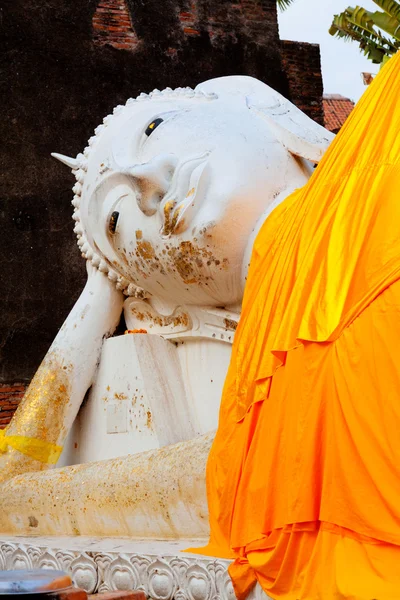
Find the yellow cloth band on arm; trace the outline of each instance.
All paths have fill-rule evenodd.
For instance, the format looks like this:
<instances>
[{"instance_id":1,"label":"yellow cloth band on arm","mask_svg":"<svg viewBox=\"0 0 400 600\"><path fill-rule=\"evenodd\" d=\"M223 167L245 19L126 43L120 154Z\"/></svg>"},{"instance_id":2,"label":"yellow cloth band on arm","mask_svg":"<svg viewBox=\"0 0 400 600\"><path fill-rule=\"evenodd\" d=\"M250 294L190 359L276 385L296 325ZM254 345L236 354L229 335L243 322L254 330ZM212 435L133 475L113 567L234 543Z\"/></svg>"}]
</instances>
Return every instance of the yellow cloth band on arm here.
<instances>
[{"instance_id":1,"label":"yellow cloth band on arm","mask_svg":"<svg viewBox=\"0 0 400 600\"><path fill-rule=\"evenodd\" d=\"M20 452L25 455L30 457L43 463L52 464L56 464L62 452L63 448L52 443L34 438L16 435L7 435L6 430L0 430L0 453L4 453L8 446Z\"/></svg>"}]
</instances>

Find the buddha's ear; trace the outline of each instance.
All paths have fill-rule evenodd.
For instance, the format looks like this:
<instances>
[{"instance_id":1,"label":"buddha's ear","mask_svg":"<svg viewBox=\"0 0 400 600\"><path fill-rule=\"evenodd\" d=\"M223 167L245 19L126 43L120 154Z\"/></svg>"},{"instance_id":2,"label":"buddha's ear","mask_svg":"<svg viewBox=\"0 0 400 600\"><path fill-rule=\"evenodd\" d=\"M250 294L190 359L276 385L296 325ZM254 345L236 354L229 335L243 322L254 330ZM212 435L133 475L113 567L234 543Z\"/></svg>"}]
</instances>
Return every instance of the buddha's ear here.
<instances>
[{"instance_id":1,"label":"buddha's ear","mask_svg":"<svg viewBox=\"0 0 400 600\"><path fill-rule=\"evenodd\" d=\"M275 94L272 103L262 102L259 98L248 96L246 100L248 108L256 113L262 118L267 121L272 131L276 137L288 151L293 154L315 163L319 162L335 136L323 127L318 124L307 116L290 102L282 96Z\"/></svg>"}]
</instances>

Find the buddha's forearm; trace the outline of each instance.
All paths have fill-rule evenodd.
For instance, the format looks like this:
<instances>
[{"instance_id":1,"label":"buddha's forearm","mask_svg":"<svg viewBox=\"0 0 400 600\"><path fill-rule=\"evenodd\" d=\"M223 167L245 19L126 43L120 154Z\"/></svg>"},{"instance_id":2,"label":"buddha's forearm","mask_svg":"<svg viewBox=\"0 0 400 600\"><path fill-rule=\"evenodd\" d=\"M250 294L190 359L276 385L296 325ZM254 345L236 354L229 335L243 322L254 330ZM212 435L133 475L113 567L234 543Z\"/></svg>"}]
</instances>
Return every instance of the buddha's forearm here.
<instances>
[{"instance_id":1,"label":"buddha's forearm","mask_svg":"<svg viewBox=\"0 0 400 600\"><path fill-rule=\"evenodd\" d=\"M20 405L7 429L6 436L3 440L3 449L7 451L0 455L0 472L8 456L14 455L14 458L28 464L23 470L37 470L37 458L46 465L55 462L56 456L70 429L86 392L91 385L99 358L104 338L111 334L117 325L122 311L123 296L107 278L104 274L90 267L88 281L81 295L64 323L36 373ZM30 468L26 456L35 461Z\"/></svg>"}]
</instances>

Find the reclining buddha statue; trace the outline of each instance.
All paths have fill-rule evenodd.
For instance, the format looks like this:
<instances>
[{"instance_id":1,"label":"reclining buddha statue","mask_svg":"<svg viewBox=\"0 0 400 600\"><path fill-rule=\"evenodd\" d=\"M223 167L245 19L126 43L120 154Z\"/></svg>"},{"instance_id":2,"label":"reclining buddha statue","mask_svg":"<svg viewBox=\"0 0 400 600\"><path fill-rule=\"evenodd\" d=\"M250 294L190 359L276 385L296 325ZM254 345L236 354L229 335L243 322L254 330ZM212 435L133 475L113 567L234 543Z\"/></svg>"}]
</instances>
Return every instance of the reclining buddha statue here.
<instances>
[{"instance_id":1,"label":"reclining buddha statue","mask_svg":"<svg viewBox=\"0 0 400 600\"><path fill-rule=\"evenodd\" d=\"M208 534L207 506L205 494L205 465L217 422L223 382L229 363L232 343L239 316L254 238L269 214L296 189L305 185L334 137L264 83L249 77L235 76L206 81L193 90L186 88L159 90L129 100L104 119L86 149L75 158L53 155L71 168L76 178L72 203L78 245L87 265L87 284L43 360L9 426L0 439L0 530L9 533L30 533L33 518L36 535L129 535L164 538L205 538ZM128 334L112 336L123 315Z\"/></svg>"},{"instance_id":2,"label":"reclining buddha statue","mask_svg":"<svg viewBox=\"0 0 400 600\"><path fill-rule=\"evenodd\" d=\"M113 566L121 581L124 567L134 582L147 567L148 595L155 600L230 600L261 599L263 593L276 600L394 600L400 597L400 443L400 364L397 351L400 335L400 208L398 186L400 175L400 52L383 67L332 144L329 134L268 87L250 78L230 77L209 81L192 90L166 90L137 98L107 117L83 154L74 159L58 155L76 174L74 213L79 246L88 266L88 283L39 369L0 445L0 530L8 534L67 535L129 536L141 539L181 540L178 550L184 549L210 559L206 567L190 568L186 559L174 555L171 561L135 559L135 576L132 561L100 556L96 564L99 574ZM222 558L229 563L228 585L217 587ZM123 313L129 334L111 336ZM58 461L67 466L48 471Z\"/></svg>"}]
</instances>

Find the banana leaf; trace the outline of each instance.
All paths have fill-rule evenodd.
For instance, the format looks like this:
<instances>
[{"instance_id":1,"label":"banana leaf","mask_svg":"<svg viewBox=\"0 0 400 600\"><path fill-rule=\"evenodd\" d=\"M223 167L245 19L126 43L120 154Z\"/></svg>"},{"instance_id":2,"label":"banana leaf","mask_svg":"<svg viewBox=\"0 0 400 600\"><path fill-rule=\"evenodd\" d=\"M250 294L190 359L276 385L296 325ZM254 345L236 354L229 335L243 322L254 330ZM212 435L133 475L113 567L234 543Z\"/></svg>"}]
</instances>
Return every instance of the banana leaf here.
<instances>
[{"instance_id":1,"label":"banana leaf","mask_svg":"<svg viewBox=\"0 0 400 600\"><path fill-rule=\"evenodd\" d=\"M395 18L400 21L400 3L395 0L373 0L374 3L378 6L386 13L390 16Z\"/></svg>"},{"instance_id":2,"label":"banana leaf","mask_svg":"<svg viewBox=\"0 0 400 600\"><path fill-rule=\"evenodd\" d=\"M359 6L354 7L349 7L339 15L335 15L331 27L329 31L331 35L347 40L351 40L357 42L360 48L367 57L374 63L381 64L392 55L400 48L400 20L395 16L400 8L400 4L394 0L374 0L374 2L388 12L370 12Z\"/></svg>"}]
</instances>

